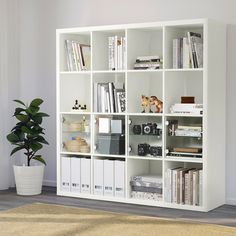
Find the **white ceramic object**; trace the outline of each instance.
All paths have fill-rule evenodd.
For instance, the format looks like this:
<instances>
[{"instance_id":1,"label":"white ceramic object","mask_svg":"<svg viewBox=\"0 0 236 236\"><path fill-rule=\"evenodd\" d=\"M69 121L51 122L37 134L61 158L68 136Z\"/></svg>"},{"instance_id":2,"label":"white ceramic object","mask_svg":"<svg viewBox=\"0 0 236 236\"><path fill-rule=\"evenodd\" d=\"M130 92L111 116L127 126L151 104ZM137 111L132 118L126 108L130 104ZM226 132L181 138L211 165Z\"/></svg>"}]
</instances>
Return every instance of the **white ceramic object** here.
<instances>
[{"instance_id":1,"label":"white ceramic object","mask_svg":"<svg viewBox=\"0 0 236 236\"><path fill-rule=\"evenodd\" d=\"M20 195L36 195L41 194L42 190L42 184L44 172L44 165L40 165L36 166L14 166L14 171L16 186L17 194Z\"/></svg>"}]
</instances>

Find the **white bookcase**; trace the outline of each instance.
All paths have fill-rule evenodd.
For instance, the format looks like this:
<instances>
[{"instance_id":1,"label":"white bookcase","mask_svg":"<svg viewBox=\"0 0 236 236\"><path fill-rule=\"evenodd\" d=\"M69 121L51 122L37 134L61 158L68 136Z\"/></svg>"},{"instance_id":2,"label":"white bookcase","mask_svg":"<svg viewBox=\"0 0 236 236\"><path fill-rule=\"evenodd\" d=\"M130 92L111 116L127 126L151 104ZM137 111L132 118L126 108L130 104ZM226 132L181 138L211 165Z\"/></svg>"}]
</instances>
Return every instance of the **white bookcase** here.
<instances>
[{"instance_id":1,"label":"white bookcase","mask_svg":"<svg viewBox=\"0 0 236 236\"><path fill-rule=\"evenodd\" d=\"M226 50L226 27L221 23L206 19L198 19L194 20L188 20L132 24L64 29L58 29L56 33L57 39L57 170L57 195L66 196L154 206L201 211L208 211L225 203L225 112ZM166 169L180 167L195 167L203 169L202 193L203 194L202 205L197 206L171 203L166 202L165 194ZM203 68L191 69L172 69L173 38L183 37L187 31L200 32L203 36L204 45L203 58ZM126 111L122 113L105 113L93 112L94 97L93 88L94 83L103 83L106 82L121 82L125 85L126 95ZM122 155L102 153L94 147L98 144L98 122L99 118L121 119L124 124L125 144L125 151ZM137 199L131 198L130 178L135 175L146 173L162 175L163 183L163 197L160 201ZM91 44L91 71L68 71L67 66L65 48L66 39L76 40L83 44ZM108 49L108 37L116 35L126 37L126 65L124 70L114 71L109 70ZM119 174L113 172L118 170L123 171L122 164L124 164L124 177L108 182L107 185L118 182L121 187L121 193L115 194L112 188L105 194L100 194L102 188L95 192L93 187L95 182L99 185L105 176L98 178L94 181L95 175L99 175L99 171L94 169L102 163L94 164L95 160L114 160L114 163L106 164L104 172L108 165L113 168L111 172L107 171L105 175L118 178ZM170 120L178 120L184 123L202 123L203 129L202 139L197 139L185 137L168 137L166 123ZM203 103L203 115L170 114L170 106L180 102L180 96L194 96L196 103ZM176 144L190 146L194 144L202 147L202 158L172 157L165 152L169 145ZM159 139L152 137L133 135L130 122L140 124L150 122L157 122L162 128L162 135ZM151 70L134 70L133 66L137 56L148 56L150 55L159 55L163 60L163 65L161 69ZM163 101L163 113L141 113L141 94L148 96L154 95ZM67 182L71 177L70 171L65 171L64 167L68 169L68 160L72 166L73 164L72 158L82 158L78 165L84 169L75 174L77 167L73 167L73 175L86 182L78 185L83 191L73 191L73 187L62 186L64 175ZM146 142L154 143L162 146L162 156L158 157L137 155L137 144ZM72 152L65 149L65 142L77 136L83 137L90 147L90 152ZM65 124L81 121L84 117L89 126L88 130L77 131L66 128ZM87 111L72 111L71 109L77 98L80 105L87 104ZM79 176L81 172L86 172L86 176ZM115 168L115 160L123 161L118 163ZM122 185L125 193L122 195Z\"/></svg>"}]
</instances>

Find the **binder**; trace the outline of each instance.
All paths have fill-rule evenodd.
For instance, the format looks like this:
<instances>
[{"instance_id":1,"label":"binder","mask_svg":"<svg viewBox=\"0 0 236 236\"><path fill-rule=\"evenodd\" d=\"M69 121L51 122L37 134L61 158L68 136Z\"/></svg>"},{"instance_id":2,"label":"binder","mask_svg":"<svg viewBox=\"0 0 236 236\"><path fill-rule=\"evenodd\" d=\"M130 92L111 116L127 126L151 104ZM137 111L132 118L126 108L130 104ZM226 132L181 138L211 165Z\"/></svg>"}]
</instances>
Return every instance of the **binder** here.
<instances>
[{"instance_id":1,"label":"binder","mask_svg":"<svg viewBox=\"0 0 236 236\"><path fill-rule=\"evenodd\" d=\"M69 193L71 184L70 179L70 158L66 157L61 157L61 190L64 191L68 191Z\"/></svg>"},{"instance_id":2,"label":"binder","mask_svg":"<svg viewBox=\"0 0 236 236\"><path fill-rule=\"evenodd\" d=\"M117 160L113 161L115 162L115 196L118 197L125 197L125 162L123 161Z\"/></svg>"},{"instance_id":3,"label":"binder","mask_svg":"<svg viewBox=\"0 0 236 236\"><path fill-rule=\"evenodd\" d=\"M104 160L104 196L114 196L114 161L112 160Z\"/></svg>"},{"instance_id":4,"label":"binder","mask_svg":"<svg viewBox=\"0 0 236 236\"><path fill-rule=\"evenodd\" d=\"M81 192L81 160L80 158L72 157L71 160L71 192Z\"/></svg>"},{"instance_id":5,"label":"binder","mask_svg":"<svg viewBox=\"0 0 236 236\"><path fill-rule=\"evenodd\" d=\"M104 189L104 184L103 186L104 178L103 176L104 174L103 160L95 159L94 160L94 182L93 180L94 186L93 185L94 190L94 194L97 195L103 195Z\"/></svg>"},{"instance_id":6,"label":"binder","mask_svg":"<svg viewBox=\"0 0 236 236\"><path fill-rule=\"evenodd\" d=\"M91 185L90 172L90 168L91 160L86 158L81 158L81 193L85 193L90 194L91 190Z\"/></svg>"}]
</instances>

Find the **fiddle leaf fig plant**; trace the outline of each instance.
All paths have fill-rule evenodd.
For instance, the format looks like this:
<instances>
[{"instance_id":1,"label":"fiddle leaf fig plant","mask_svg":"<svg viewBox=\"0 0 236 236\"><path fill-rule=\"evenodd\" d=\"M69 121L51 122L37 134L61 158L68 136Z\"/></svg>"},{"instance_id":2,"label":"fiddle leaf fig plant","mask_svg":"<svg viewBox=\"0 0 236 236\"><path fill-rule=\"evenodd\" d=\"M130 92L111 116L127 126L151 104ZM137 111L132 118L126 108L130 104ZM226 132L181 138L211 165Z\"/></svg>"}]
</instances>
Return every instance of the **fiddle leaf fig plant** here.
<instances>
[{"instance_id":1,"label":"fiddle leaf fig plant","mask_svg":"<svg viewBox=\"0 0 236 236\"><path fill-rule=\"evenodd\" d=\"M29 166L32 159L40 162L46 165L46 163L42 156L37 152L42 149L44 144L50 144L45 140L44 135L45 135L44 130L45 130L41 125L44 117L48 117L49 115L40 111L40 106L43 102L43 99L37 98L31 101L30 105L27 105L23 102L19 100L15 100L13 101L21 105L15 109L14 116L17 120L16 124L11 131L7 136L8 141L13 145L16 146L11 152L11 156L18 151L23 150L27 158L27 165Z\"/></svg>"}]
</instances>

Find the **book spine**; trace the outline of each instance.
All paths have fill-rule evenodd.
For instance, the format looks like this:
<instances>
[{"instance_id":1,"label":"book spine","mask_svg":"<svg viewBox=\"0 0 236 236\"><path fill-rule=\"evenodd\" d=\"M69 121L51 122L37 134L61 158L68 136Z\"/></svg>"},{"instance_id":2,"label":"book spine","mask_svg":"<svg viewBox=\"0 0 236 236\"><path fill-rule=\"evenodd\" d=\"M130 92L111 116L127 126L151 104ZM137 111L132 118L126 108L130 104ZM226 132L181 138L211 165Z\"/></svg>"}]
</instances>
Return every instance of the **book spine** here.
<instances>
[{"instance_id":1,"label":"book spine","mask_svg":"<svg viewBox=\"0 0 236 236\"><path fill-rule=\"evenodd\" d=\"M108 54L109 66L109 70L112 70L113 69L112 64L112 37L109 37L108 40Z\"/></svg>"},{"instance_id":2,"label":"book spine","mask_svg":"<svg viewBox=\"0 0 236 236\"><path fill-rule=\"evenodd\" d=\"M191 68L194 68L193 57L192 51L191 36L190 32L187 32L188 43L189 47L190 56Z\"/></svg>"},{"instance_id":3,"label":"book spine","mask_svg":"<svg viewBox=\"0 0 236 236\"><path fill-rule=\"evenodd\" d=\"M192 205L193 205L193 170L190 170L189 173L189 188L188 186L189 194L189 204Z\"/></svg>"},{"instance_id":4,"label":"book spine","mask_svg":"<svg viewBox=\"0 0 236 236\"><path fill-rule=\"evenodd\" d=\"M67 65L67 70L70 71L71 71L71 64L68 48L68 40L65 40L65 50Z\"/></svg>"},{"instance_id":5,"label":"book spine","mask_svg":"<svg viewBox=\"0 0 236 236\"><path fill-rule=\"evenodd\" d=\"M172 201L173 203L177 203L177 171L175 170L171 170L173 171L172 174Z\"/></svg>"},{"instance_id":6,"label":"book spine","mask_svg":"<svg viewBox=\"0 0 236 236\"><path fill-rule=\"evenodd\" d=\"M184 178L184 184L185 182L184 186L185 184L184 191L184 203L188 205L189 205L189 188L188 190L189 186L189 173L185 173Z\"/></svg>"},{"instance_id":7,"label":"book spine","mask_svg":"<svg viewBox=\"0 0 236 236\"><path fill-rule=\"evenodd\" d=\"M177 59L178 57L178 39L173 39L173 69L177 69L178 67Z\"/></svg>"},{"instance_id":8,"label":"book spine","mask_svg":"<svg viewBox=\"0 0 236 236\"><path fill-rule=\"evenodd\" d=\"M113 114L114 112L114 94L113 90L114 86L113 83L108 83L109 94L110 102L110 109Z\"/></svg>"},{"instance_id":9,"label":"book spine","mask_svg":"<svg viewBox=\"0 0 236 236\"><path fill-rule=\"evenodd\" d=\"M94 98L93 96L94 105L93 106L94 112L98 112L98 84L99 83L95 82L93 88L93 94Z\"/></svg>"},{"instance_id":10,"label":"book spine","mask_svg":"<svg viewBox=\"0 0 236 236\"><path fill-rule=\"evenodd\" d=\"M170 202L172 202L171 193L171 189L172 177L171 173L172 173L171 169L167 169L166 171L165 178L165 198L166 202L172 203Z\"/></svg>"},{"instance_id":11,"label":"book spine","mask_svg":"<svg viewBox=\"0 0 236 236\"><path fill-rule=\"evenodd\" d=\"M199 205L202 206L203 204L203 170L199 170L199 183L198 187L199 185L199 191L198 189L199 193Z\"/></svg>"},{"instance_id":12,"label":"book spine","mask_svg":"<svg viewBox=\"0 0 236 236\"><path fill-rule=\"evenodd\" d=\"M189 49L188 40L185 36L183 39L183 68L190 68L190 54Z\"/></svg>"},{"instance_id":13,"label":"book spine","mask_svg":"<svg viewBox=\"0 0 236 236\"><path fill-rule=\"evenodd\" d=\"M73 59L75 66L75 70L78 71L79 71L78 60L76 52L76 44L73 40L72 42L72 46L73 54Z\"/></svg>"}]
</instances>

